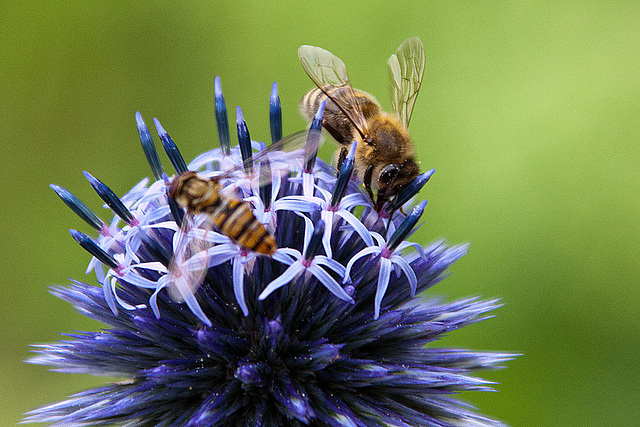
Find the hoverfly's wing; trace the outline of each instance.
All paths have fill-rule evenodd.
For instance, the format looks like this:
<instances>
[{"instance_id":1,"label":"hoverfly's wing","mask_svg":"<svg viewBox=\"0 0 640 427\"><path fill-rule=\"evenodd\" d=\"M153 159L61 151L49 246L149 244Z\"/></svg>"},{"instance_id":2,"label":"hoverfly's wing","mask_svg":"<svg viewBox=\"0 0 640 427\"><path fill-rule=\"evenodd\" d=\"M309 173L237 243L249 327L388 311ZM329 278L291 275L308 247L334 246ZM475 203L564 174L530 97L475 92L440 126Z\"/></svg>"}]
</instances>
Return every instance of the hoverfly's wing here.
<instances>
[{"instance_id":1,"label":"hoverfly's wing","mask_svg":"<svg viewBox=\"0 0 640 427\"><path fill-rule=\"evenodd\" d=\"M196 216L188 214L184 217L182 225L174 237L173 246L173 256L168 269L168 289L170 297L175 301L182 302L191 299L201 284L208 269L207 249L211 247L211 243L202 238L202 234L208 232L212 225L207 216L202 215Z\"/></svg>"},{"instance_id":2,"label":"hoverfly's wing","mask_svg":"<svg viewBox=\"0 0 640 427\"><path fill-rule=\"evenodd\" d=\"M319 130L316 132L308 130L304 130L289 135L274 143L265 149L252 153L252 157L235 166L219 174L213 175L218 179L222 180L232 178L246 177L245 170L253 170L254 176L258 175L260 185L266 185L269 181L269 176L275 174L280 175L284 175L290 172L295 167L303 167L308 161L310 156L315 156L323 140ZM246 168L247 164L251 165L251 168ZM261 171L257 173L254 169Z\"/></svg>"},{"instance_id":3,"label":"hoverfly's wing","mask_svg":"<svg viewBox=\"0 0 640 427\"><path fill-rule=\"evenodd\" d=\"M425 65L425 54L423 45L421 41L418 37L412 37L405 40L397 50L395 54L391 55L388 61L391 90L391 98L394 111L403 124L408 127L411 117L415 101L422 83Z\"/></svg>"},{"instance_id":4,"label":"hoverfly's wing","mask_svg":"<svg viewBox=\"0 0 640 427\"><path fill-rule=\"evenodd\" d=\"M358 130L363 137L369 134L363 113L353 88L349 81L345 65L341 60L330 52L324 49L315 46L303 45L298 50L299 58L304 69L315 84L330 100L334 102Z\"/></svg>"}]
</instances>

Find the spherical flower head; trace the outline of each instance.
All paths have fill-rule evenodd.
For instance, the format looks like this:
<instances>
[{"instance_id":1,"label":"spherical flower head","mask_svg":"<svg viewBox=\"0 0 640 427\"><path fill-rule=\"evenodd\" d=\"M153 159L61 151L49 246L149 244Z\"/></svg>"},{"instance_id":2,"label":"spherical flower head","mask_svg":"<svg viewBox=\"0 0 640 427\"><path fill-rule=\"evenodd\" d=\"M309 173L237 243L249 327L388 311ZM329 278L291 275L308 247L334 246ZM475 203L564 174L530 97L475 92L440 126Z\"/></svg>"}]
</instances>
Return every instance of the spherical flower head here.
<instances>
[{"instance_id":1,"label":"spherical flower head","mask_svg":"<svg viewBox=\"0 0 640 427\"><path fill-rule=\"evenodd\" d=\"M451 395L467 390L492 390L488 381L471 376L475 370L496 368L514 355L431 347L431 343L446 333L486 318L499 302L474 298L448 303L414 297L443 279L448 268L467 251L467 246L449 246L440 241L425 247L407 241L427 203L405 204L403 211L379 212L352 178L353 152L346 159L339 174L315 155L317 146L300 150L313 156L294 161L285 154L253 143L238 108L238 136L241 146L230 147L227 114L219 82L216 78L216 115L222 147L205 152L187 165L166 131L156 122L161 141L176 172L198 171L205 179L222 175L223 192L250 205L255 216L275 238L278 248L271 257L248 250L220 230L206 226L206 215L189 215L166 195L173 179L163 171L150 134L139 112L136 116L141 141L155 181L144 180L120 199L105 184L87 173L87 178L115 215L110 222L104 222L66 189L51 186L67 205L99 233L96 240L72 229L72 235L93 257L86 273L95 272L99 286L74 280L68 287L54 287L52 293L73 305L80 313L106 324L104 331L71 333L61 342L35 346L37 355L29 362L51 366L55 371L117 377L122 380L70 396L67 400L31 411L24 421L72 425L178 425L182 426L247 425L415 426L420 425L500 425ZM273 139L282 135L280 105L275 84L270 113ZM203 271L195 287L176 272ZM187 257L181 249L185 242L201 242ZM315 144L318 134L312 128L307 139Z\"/></svg>"}]
</instances>

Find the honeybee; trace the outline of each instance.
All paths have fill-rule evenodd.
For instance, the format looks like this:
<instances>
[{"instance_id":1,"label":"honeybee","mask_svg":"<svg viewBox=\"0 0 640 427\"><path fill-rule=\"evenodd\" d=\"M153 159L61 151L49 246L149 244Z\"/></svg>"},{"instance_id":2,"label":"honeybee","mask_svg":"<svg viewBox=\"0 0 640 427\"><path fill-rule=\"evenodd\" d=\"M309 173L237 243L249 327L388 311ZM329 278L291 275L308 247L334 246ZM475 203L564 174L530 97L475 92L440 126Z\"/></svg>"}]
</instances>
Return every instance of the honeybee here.
<instances>
[{"instance_id":1,"label":"honeybee","mask_svg":"<svg viewBox=\"0 0 640 427\"><path fill-rule=\"evenodd\" d=\"M383 111L377 100L370 94L352 87L343 61L325 49L306 45L301 46L298 52L303 68L317 87L308 92L303 98L300 104L301 113L307 120L311 120L321 102L327 99L323 119L323 127L342 147L336 154L339 169L351 144L357 140L355 167L355 172L364 185L377 210L381 209L384 203L393 197L403 188L419 175L419 167L414 156L413 144L407 131L415 101L421 85L425 64L425 56L423 44L418 37L411 37L404 41L388 61L393 111L392 115ZM374 189L378 198L374 198Z\"/></svg>"}]
</instances>

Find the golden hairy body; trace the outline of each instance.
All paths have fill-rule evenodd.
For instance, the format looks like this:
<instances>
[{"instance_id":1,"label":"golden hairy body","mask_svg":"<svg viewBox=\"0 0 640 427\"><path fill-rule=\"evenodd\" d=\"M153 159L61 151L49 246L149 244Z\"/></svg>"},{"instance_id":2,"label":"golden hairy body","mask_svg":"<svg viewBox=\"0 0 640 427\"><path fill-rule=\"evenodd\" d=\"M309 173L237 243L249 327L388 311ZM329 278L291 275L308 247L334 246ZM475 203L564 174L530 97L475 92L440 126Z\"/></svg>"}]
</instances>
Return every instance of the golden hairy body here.
<instances>
[{"instance_id":1,"label":"golden hairy body","mask_svg":"<svg viewBox=\"0 0 640 427\"><path fill-rule=\"evenodd\" d=\"M323 127L336 141L348 150L353 142L357 141L355 157L355 172L359 179L365 182L365 174L369 168L371 176L379 178L383 169L388 165L401 165L398 169L398 174L395 178L392 191L388 192L387 198L393 195L416 177L419 173L419 169L415 160L413 145L407 130L395 114L385 112L374 97L366 92L354 89L355 96L353 100L358 103L368 130L368 142L360 133L357 128L334 102L319 88L314 88L305 95L301 102L300 109L303 115L307 120L311 121L321 102L327 99L323 120ZM373 179L370 187L379 192L385 180ZM331 96L340 96L340 89L335 90L329 87L324 90ZM341 149L336 151L336 157L340 155Z\"/></svg>"},{"instance_id":2,"label":"golden hairy body","mask_svg":"<svg viewBox=\"0 0 640 427\"><path fill-rule=\"evenodd\" d=\"M419 168L414 156L413 143L407 131L416 97L421 85L425 62L423 45L416 36L404 41L388 60L394 113L386 113L375 98L366 92L354 89L349 81L344 63L337 57L325 49L307 45L299 47L299 56L303 67L316 86L303 97L300 106L302 115L311 121L322 102L326 101L322 124L325 130L342 146L338 151L338 168L352 143L356 140L355 167L356 173L363 182L372 200L374 200L373 190L378 191L374 202L378 210L419 175Z\"/></svg>"}]
</instances>

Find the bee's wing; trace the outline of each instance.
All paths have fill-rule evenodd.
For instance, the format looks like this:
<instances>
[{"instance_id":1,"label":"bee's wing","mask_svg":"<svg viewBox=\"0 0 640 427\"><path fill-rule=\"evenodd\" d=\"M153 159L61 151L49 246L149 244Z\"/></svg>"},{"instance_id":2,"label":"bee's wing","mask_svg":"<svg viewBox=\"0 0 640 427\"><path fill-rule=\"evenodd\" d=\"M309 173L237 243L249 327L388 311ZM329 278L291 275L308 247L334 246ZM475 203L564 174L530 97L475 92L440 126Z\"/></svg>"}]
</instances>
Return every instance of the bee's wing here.
<instances>
[{"instance_id":1,"label":"bee's wing","mask_svg":"<svg viewBox=\"0 0 640 427\"><path fill-rule=\"evenodd\" d=\"M210 230L212 225L206 215L196 217L188 213L184 218L181 226L174 239L173 250L174 254L169 266L168 290L170 296L174 301L182 302L195 293L201 284L208 269L207 251L212 245L202 237Z\"/></svg>"},{"instance_id":2,"label":"bee's wing","mask_svg":"<svg viewBox=\"0 0 640 427\"><path fill-rule=\"evenodd\" d=\"M394 111L405 126L408 127L411 117L414 104L422 82L425 65L425 54L423 45L421 41L418 37L412 37L405 40L397 50L395 54L391 55L388 61L391 90L391 98Z\"/></svg>"},{"instance_id":3,"label":"bee's wing","mask_svg":"<svg viewBox=\"0 0 640 427\"><path fill-rule=\"evenodd\" d=\"M350 84L345 65L341 60L330 52L324 49L314 46L304 45L299 47L298 54L303 68L318 88L332 101L336 104L345 115L354 125L362 136L368 135L367 125L361 108L353 88Z\"/></svg>"}]
</instances>

